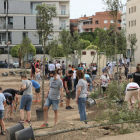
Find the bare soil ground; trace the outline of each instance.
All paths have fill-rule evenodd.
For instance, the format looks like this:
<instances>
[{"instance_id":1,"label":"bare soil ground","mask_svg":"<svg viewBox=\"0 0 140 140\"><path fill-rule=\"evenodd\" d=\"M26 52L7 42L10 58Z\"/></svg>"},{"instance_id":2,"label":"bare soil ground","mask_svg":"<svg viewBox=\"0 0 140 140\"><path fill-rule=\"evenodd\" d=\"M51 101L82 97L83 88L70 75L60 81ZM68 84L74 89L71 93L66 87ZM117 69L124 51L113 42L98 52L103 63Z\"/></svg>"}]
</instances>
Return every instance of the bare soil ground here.
<instances>
[{"instance_id":1,"label":"bare soil ground","mask_svg":"<svg viewBox=\"0 0 140 140\"><path fill-rule=\"evenodd\" d=\"M46 139L53 140L118 140L116 139L125 140L133 139L137 140L140 139L139 136L140 132L136 132L131 134L115 136L105 136L105 134L107 134L109 130L106 130L98 128L89 128L91 129L87 129L81 130L68 132L55 135L51 135L42 137L36 138L36 140L48 140ZM65 107L65 97L64 99L64 105L63 107L59 107L59 114L58 121L58 125L51 128L38 130L34 131L34 135L43 134L48 132L66 129L75 128L86 126L89 126L95 124L95 122L90 122L86 125L82 122L79 121L79 114L77 105L75 101L76 100L71 100L71 106L75 108L72 110L66 110ZM13 88L18 90L22 84L21 78L20 78L19 74L16 74L16 76L12 76L4 77L1 76L1 73L7 71L7 72L10 70L4 69L0 69L0 86L4 89L2 90L9 88ZM29 127L30 126L32 125L33 128L37 128L44 123L42 122L44 121L37 121L36 114L36 108L40 108L41 106L41 102L39 103L34 103L33 101L32 106L32 116L31 120L32 120L30 125L28 123L24 123L25 128ZM16 124L17 124L20 119L19 105L18 104L17 111L18 112L13 112L13 121L8 120L8 123L5 119L5 124L6 128L10 127ZM89 120L94 118L97 113L100 117L102 115L102 111L97 110L97 107L95 106L89 110L86 110L87 114L87 119ZM49 111L49 115L48 122L51 127L54 123L54 113L51 107ZM45 84L45 92L47 92L49 80L48 82L46 79ZM4 136L0 136L0 140L6 140L6 137ZM33 93L34 99L35 101L35 93L33 88ZM108 133L111 135L111 132ZM19 95L19 99L21 98ZM26 120L26 115L25 118Z\"/></svg>"}]
</instances>

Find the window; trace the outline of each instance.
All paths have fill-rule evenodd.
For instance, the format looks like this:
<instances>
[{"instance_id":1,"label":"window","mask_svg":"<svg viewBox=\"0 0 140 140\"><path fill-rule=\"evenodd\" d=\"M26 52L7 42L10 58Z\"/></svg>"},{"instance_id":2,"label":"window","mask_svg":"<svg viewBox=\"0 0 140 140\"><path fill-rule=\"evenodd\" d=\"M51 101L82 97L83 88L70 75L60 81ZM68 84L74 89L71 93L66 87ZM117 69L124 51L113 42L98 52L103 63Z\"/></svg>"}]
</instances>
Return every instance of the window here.
<instances>
[{"instance_id":1,"label":"window","mask_svg":"<svg viewBox=\"0 0 140 140\"><path fill-rule=\"evenodd\" d=\"M13 29L13 17L9 17L8 20L8 29Z\"/></svg>"},{"instance_id":2,"label":"window","mask_svg":"<svg viewBox=\"0 0 140 140\"><path fill-rule=\"evenodd\" d=\"M129 35L129 40L130 38L130 33Z\"/></svg>"},{"instance_id":3,"label":"window","mask_svg":"<svg viewBox=\"0 0 140 140\"><path fill-rule=\"evenodd\" d=\"M61 5L61 15L66 15L66 5Z\"/></svg>"},{"instance_id":4,"label":"window","mask_svg":"<svg viewBox=\"0 0 140 140\"><path fill-rule=\"evenodd\" d=\"M133 6L131 9L131 13L133 13Z\"/></svg>"},{"instance_id":5,"label":"window","mask_svg":"<svg viewBox=\"0 0 140 140\"><path fill-rule=\"evenodd\" d=\"M114 23L114 21L112 20L110 20L110 23Z\"/></svg>"},{"instance_id":6,"label":"window","mask_svg":"<svg viewBox=\"0 0 140 140\"><path fill-rule=\"evenodd\" d=\"M95 52L93 51L91 51L91 55L95 55Z\"/></svg>"},{"instance_id":7,"label":"window","mask_svg":"<svg viewBox=\"0 0 140 140\"><path fill-rule=\"evenodd\" d=\"M131 28L133 25L133 21L131 21Z\"/></svg>"},{"instance_id":8,"label":"window","mask_svg":"<svg viewBox=\"0 0 140 140\"><path fill-rule=\"evenodd\" d=\"M108 23L108 21L106 20L104 20L104 23Z\"/></svg>"},{"instance_id":9,"label":"window","mask_svg":"<svg viewBox=\"0 0 140 140\"><path fill-rule=\"evenodd\" d=\"M23 32L23 38L26 37L28 37L28 32Z\"/></svg>"},{"instance_id":10,"label":"window","mask_svg":"<svg viewBox=\"0 0 140 140\"><path fill-rule=\"evenodd\" d=\"M118 24L121 24L121 20L118 20Z\"/></svg>"},{"instance_id":11,"label":"window","mask_svg":"<svg viewBox=\"0 0 140 140\"><path fill-rule=\"evenodd\" d=\"M129 15L131 13L131 9L129 7Z\"/></svg>"},{"instance_id":12,"label":"window","mask_svg":"<svg viewBox=\"0 0 140 140\"><path fill-rule=\"evenodd\" d=\"M136 19L135 21L135 27L136 25Z\"/></svg>"},{"instance_id":13,"label":"window","mask_svg":"<svg viewBox=\"0 0 140 140\"><path fill-rule=\"evenodd\" d=\"M95 24L99 24L99 20L97 20L96 19Z\"/></svg>"},{"instance_id":14,"label":"window","mask_svg":"<svg viewBox=\"0 0 140 140\"><path fill-rule=\"evenodd\" d=\"M136 6L134 6L134 12L136 12Z\"/></svg>"},{"instance_id":15,"label":"window","mask_svg":"<svg viewBox=\"0 0 140 140\"><path fill-rule=\"evenodd\" d=\"M107 29L107 27L104 27L105 32Z\"/></svg>"},{"instance_id":16,"label":"window","mask_svg":"<svg viewBox=\"0 0 140 140\"><path fill-rule=\"evenodd\" d=\"M61 20L61 30L66 28L66 21L65 20Z\"/></svg>"},{"instance_id":17,"label":"window","mask_svg":"<svg viewBox=\"0 0 140 140\"><path fill-rule=\"evenodd\" d=\"M84 51L83 50L82 55L86 55L86 51Z\"/></svg>"},{"instance_id":18,"label":"window","mask_svg":"<svg viewBox=\"0 0 140 140\"><path fill-rule=\"evenodd\" d=\"M37 5L41 5L43 3L34 2L36 3L31 3L31 14L37 14L37 10L35 10Z\"/></svg>"},{"instance_id":19,"label":"window","mask_svg":"<svg viewBox=\"0 0 140 140\"><path fill-rule=\"evenodd\" d=\"M121 31L121 27L118 27L118 31Z\"/></svg>"},{"instance_id":20,"label":"window","mask_svg":"<svg viewBox=\"0 0 140 140\"><path fill-rule=\"evenodd\" d=\"M0 29L6 29L6 19L4 18L0 18Z\"/></svg>"},{"instance_id":21,"label":"window","mask_svg":"<svg viewBox=\"0 0 140 140\"><path fill-rule=\"evenodd\" d=\"M130 20L129 22L129 28L130 26Z\"/></svg>"}]
</instances>

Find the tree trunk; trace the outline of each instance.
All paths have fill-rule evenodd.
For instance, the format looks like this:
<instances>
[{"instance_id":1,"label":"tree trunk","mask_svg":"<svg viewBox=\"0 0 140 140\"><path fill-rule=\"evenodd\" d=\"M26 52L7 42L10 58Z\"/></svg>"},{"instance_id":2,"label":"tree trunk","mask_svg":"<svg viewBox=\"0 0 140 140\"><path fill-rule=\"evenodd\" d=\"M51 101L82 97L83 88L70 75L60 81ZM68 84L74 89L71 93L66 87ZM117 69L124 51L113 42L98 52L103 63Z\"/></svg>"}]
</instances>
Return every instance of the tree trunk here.
<instances>
[{"instance_id":1,"label":"tree trunk","mask_svg":"<svg viewBox=\"0 0 140 140\"><path fill-rule=\"evenodd\" d=\"M121 98L120 91L120 83L119 79L118 66L117 53L117 21L118 17L117 19L118 13L117 11L116 13L115 26L115 54L116 58L117 70L117 76L118 84L119 98Z\"/></svg>"},{"instance_id":2,"label":"tree trunk","mask_svg":"<svg viewBox=\"0 0 140 140\"><path fill-rule=\"evenodd\" d=\"M43 134L41 134L35 135L35 138L49 135L53 135L63 133L72 131L81 130L85 129L98 127L103 126L114 125L118 124L131 123L136 123L138 121L140 121L140 120L131 120L127 121L121 122L112 123L108 123L98 124L90 126L81 127L77 128L67 129L61 130L50 132Z\"/></svg>"},{"instance_id":3,"label":"tree trunk","mask_svg":"<svg viewBox=\"0 0 140 140\"><path fill-rule=\"evenodd\" d=\"M66 74L67 74L68 62L68 55L66 55Z\"/></svg>"},{"instance_id":4,"label":"tree trunk","mask_svg":"<svg viewBox=\"0 0 140 140\"><path fill-rule=\"evenodd\" d=\"M44 76L45 68L45 45L46 43L44 39L43 54L44 52L43 61L43 70L42 83L42 109L43 111L44 103L44 80L45 74Z\"/></svg>"}]
</instances>

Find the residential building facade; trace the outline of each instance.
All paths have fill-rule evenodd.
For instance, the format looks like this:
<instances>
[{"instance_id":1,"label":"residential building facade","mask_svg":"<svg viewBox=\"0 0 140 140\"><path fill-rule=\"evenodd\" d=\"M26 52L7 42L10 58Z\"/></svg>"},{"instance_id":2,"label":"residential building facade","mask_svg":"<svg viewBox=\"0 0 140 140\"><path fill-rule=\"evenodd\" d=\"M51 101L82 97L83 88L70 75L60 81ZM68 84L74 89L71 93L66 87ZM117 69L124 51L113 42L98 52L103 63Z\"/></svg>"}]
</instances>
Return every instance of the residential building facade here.
<instances>
[{"instance_id":1,"label":"residential building facade","mask_svg":"<svg viewBox=\"0 0 140 140\"><path fill-rule=\"evenodd\" d=\"M122 18L121 27L125 32L126 30L126 3L123 7L122 15L121 18Z\"/></svg>"},{"instance_id":2,"label":"residential building facade","mask_svg":"<svg viewBox=\"0 0 140 140\"><path fill-rule=\"evenodd\" d=\"M80 17L78 21L78 29L79 33L85 32L89 32L93 31L93 33L95 29L101 28L105 30L108 30L106 29L110 28L111 24L114 23L114 22L110 16L109 13L109 11L104 11L106 12L96 12L96 14L92 16L88 17L86 17L86 14L84 17ZM121 31L121 14L123 13L119 12L118 13L118 22L117 27L118 31Z\"/></svg>"},{"instance_id":3,"label":"residential building facade","mask_svg":"<svg viewBox=\"0 0 140 140\"><path fill-rule=\"evenodd\" d=\"M127 33L127 38L132 36L136 36L137 40L138 40L136 45L137 47L137 49L135 52L134 49L136 49L136 46L135 48L131 50L130 45L130 44L131 43L127 42L128 45L127 50L127 54L126 54L129 59L132 55L132 58L136 59L135 60L135 64L140 63L140 54L139 56L140 50L140 31L139 33L140 29L140 0L127 0L127 10L126 14L127 12L126 16L127 22L126 26L127 30L126 35Z\"/></svg>"},{"instance_id":4,"label":"residential building facade","mask_svg":"<svg viewBox=\"0 0 140 140\"><path fill-rule=\"evenodd\" d=\"M78 31L78 20L80 19L70 19L70 28L71 32Z\"/></svg>"},{"instance_id":5,"label":"residential building facade","mask_svg":"<svg viewBox=\"0 0 140 140\"><path fill-rule=\"evenodd\" d=\"M10 47L14 46L21 43L23 37L27 35L31 40L31 42L36 48L41 49L41 45L38 37L35 36L36 34L37 29L36 18L37 11L35 10L37 5L40 4L40 5L43 3L50 5L54 5L55 4L57 8L57 18L55 18L53 19L54 31L53 35L49 38L51 40L59 35L59 32L64 28L68 28L69 30L70 22L70 0L0 0L0 49L4 49L7 45L8 40L9 41L11 42Z\"/></svg>"}]
</instances>

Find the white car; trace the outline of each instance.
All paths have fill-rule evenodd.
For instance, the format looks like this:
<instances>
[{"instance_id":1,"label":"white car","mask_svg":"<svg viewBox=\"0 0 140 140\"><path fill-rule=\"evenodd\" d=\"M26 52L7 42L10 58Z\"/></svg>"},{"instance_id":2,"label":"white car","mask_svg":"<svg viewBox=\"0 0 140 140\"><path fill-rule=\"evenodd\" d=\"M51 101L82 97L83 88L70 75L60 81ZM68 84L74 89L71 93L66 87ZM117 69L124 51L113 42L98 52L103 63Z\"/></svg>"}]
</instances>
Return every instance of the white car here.
<instances>
[{"instance_id":1,"label":"white car","mask_svg":"<svg viewBox=\"0 0 140 140\"><path fill-rule=\"evenodd\" d=\"M113 66L117 66L116 61L112 61ZM108 66L110 62L107 62L107 64Z\"/></svg>"},{"instance_id":2,"label":"white car","mask_svg":"<svg viewBox=\"0 0 140 140\"><path fill-rule=\"evenodd\" d=\"M17 61L13 61L13 66L14 68L18 68L19 66L19 62Z\"/></svg>"}]
</instances>

